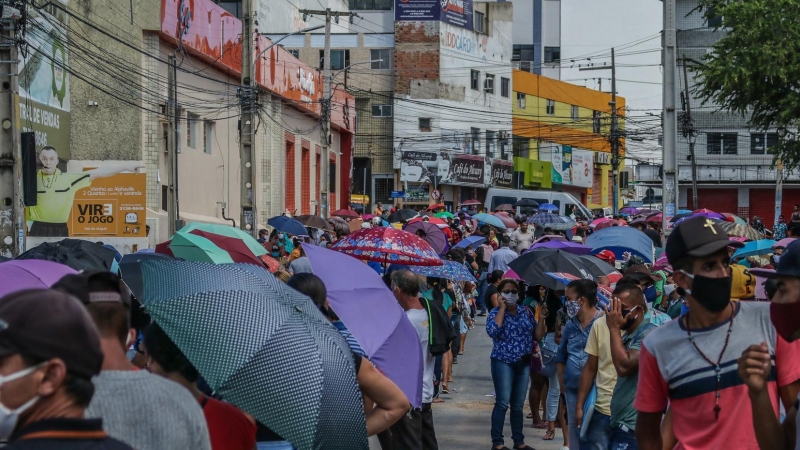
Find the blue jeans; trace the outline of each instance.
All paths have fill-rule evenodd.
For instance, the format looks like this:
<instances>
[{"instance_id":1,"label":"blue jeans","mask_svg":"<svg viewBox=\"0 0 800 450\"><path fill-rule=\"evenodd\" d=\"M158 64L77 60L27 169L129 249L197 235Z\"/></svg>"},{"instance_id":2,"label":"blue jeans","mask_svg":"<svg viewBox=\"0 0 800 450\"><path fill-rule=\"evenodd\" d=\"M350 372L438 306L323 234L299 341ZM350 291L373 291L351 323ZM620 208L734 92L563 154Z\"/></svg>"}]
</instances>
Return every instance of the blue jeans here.
<instances>
[{"instance_id":1,"label":"blue jeans","mask_svg":"<svg viewBox=\"0 0 800 450\"><path fill-rule=\"evenodd\" d=\"M567 410L566 412L569 424L568 423L569 439L571 450L579 450L579 431L575 420L576 414L577 399L578 391L567 389L566 392L566 404Z\"/></svg>"},{"instance_id":2,"label":"blue jeans","mask_svg":"<svg viewBox=\"0 0 800 450\"><path fill-rule=\"evenodd\" d=\"M510 418L514 448L524 444L523 426L524 418L523 408L527 396L530 371L530 363L520 361L508 364L496 359L491 359L491 371L496 399L491 418L491 437L493 446L504 445L503 429L507 410L511 407Z\"/></svg>"},{"instance_id":3,"label":"blue jeans","mask_svg":"<svg viewBox=\"0 0 800 450\"><path fill-rule=\"evenodd\" d=\"M580 450L608 450L608 439L610 420L610 416L603 414L596 410L595 410L592 415L586 434L585 439L580 439L579 444Z\"/></svg>"},{"instance_id":4,"label":"blue jeans","mask_svg":"<svg viewBox=\"0 0 800 450\"><path fill-rule=\"evenodd\" d=\"M477 310L481 313L486 313L487 309L485 305L485 293L488 288L488 273L482 271L478 279L478 296L476 300L476 306Z\"/></svg>"},{"instance_id":5,"label":"blue jeans","mask_svg":"<svg viewBox=\"0 0 800 450\"><path fill-rule=\"evenodd\" d=\"M557 421L558 412L560 400L560 386L558 378L557 372L548 378L548 390L546 402L545 420L554 422Z\"/></svg>"},{"instance_id":6,"label":"blue jeans","mask_svg":"<svg viewBox=\"0 0 800 450\"><path fill-rule=\"evenodd\" d=\"M638 444L633 430L624 430L619 427L613 427L609 433L609 441L608 450L638 450Z\"/></svg>"}]
</instances>

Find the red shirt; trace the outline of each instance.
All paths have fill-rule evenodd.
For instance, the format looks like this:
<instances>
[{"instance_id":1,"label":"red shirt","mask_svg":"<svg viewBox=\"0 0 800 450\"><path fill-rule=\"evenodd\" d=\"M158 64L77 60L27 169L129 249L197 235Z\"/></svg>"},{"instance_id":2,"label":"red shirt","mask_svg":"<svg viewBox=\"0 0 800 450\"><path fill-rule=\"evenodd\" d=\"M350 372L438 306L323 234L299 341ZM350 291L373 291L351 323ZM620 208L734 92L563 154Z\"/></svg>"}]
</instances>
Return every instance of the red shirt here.
<instances>
[{"instance_id":1,"label":"red shirt","mask_svg":"<svg viewBox=\"0 0 800 450\"><path fill-rule=\"evenodd\" d=\"M209 431L212 450L252 450L256 444L256 425L252 422L236 407L227 403L205 396L200 402L203 410Z\"/></svg>"}]
</instances>

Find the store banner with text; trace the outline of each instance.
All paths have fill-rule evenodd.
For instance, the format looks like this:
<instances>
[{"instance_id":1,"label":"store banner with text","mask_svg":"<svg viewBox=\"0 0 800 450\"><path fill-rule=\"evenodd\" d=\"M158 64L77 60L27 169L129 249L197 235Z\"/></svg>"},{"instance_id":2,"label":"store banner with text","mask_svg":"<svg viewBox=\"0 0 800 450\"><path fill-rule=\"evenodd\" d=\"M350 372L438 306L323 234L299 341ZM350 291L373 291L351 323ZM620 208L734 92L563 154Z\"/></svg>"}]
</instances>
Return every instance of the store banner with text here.
<instances>
[{"instance_id":1,"label":"store banner with text","mask_svg":"<svg viewBox=\"0 0 800 450\"><path fill-rule=\"evenodd\" d=\"M504 160L494 159L492 162L492 176L493 186L498 187L511 188L513 180L513 162Z\"/></svg>"},{"instance_id":2,"label":"store banner with text","mask_svg":"<svg viewBox=\"0 0 800 450\"><path fill-rule=\"evenodd\" d=\"M395 21L440 21L470 30L474 29L473 18L473 5L472 0L395 0Z\"/></svg>"},{"instance_id":3,"label":"store banner with text","mask_svg":"<svg viewBox=\"0 0 800 450\"><path fill-rule=\"evenodd\" d=\"M448 155L449 157L440 162L439 171L447 170L447 174L440 182L448 184L475 185L486 186L491 185L491 174L487 167L487 158L475 155Z\"/></svg>"}]
</instances>

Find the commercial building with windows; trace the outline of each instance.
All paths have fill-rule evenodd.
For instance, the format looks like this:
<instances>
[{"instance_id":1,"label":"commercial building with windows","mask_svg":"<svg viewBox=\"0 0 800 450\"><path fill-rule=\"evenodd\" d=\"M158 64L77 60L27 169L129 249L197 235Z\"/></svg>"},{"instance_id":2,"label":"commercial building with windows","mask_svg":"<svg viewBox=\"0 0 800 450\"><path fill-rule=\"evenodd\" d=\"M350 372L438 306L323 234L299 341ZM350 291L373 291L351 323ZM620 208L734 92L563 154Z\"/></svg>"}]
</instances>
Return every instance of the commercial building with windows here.
<instances>
[{"instance_id":1,"label":"commercial building with windows","mask_svg":"<svg viewBox=\"0 0 800 450\"><path fill-rule=\"evenodd\" d=\"M513 75L514 102L513 110L514 164L515 186L534 188L547 187L546 183L551 182L554 190L570 193L590 208L608 207L613 203L610 131L611 95L524 71L514 70ZM620 130L624 129L625 98L617 96ZM543 163L550 163L551 180L543 173L548 166ZM624 139L620 139L620 155L624 155ZM619 164L622 171L623 157Z\"/></svg>"},{"instance_id":2,"label":"commercial building with windows","mask_svg":"<svg viewBox=\"0 0 800 450\"><path fill-rule=\"evenodd\" d=\"M691 111L695 129L695 160L697 167L698 201L696 206L693 201L691 156L689 149L689 142L682 134L680 129L664 131L677 134L678 194L678 207L691 209L704 208L737 214L744 218L761 217L769 229L776 218L776 204L775 200L778 171L773 165L773 155L769 148L777 143L777 131L765 132L749 128L747 117L718 111L717 105L701 105L701 101L691 94L697 81L689 67L688 72ZM696 10L697 0L677 0L677 74L683 74L682 59L699 60L710 51L711 46L724 36L724 31L713 30L724 19L719 17L707 20ZM789 217L795 204L800 204L800 172L789 173L784 171L784 180L781 205L782 213ZM652 187L661 187L661 166L637 166L636 180ZM685 89L683 77L678 76L679 91ZM675 103L681 108L681 98L679 93Z\"/></svg>"},{"instance_id":3,"label":"commercial building with windows","mask_svg":"<svg viewBox=\"0 0 800 450\"><path fill-rule=\"evenodd\" d=\"M513 49L514 68L556 79L560 79L561 39L561 0L511 0L514 6Z\"/></svg>"}]
</instances>

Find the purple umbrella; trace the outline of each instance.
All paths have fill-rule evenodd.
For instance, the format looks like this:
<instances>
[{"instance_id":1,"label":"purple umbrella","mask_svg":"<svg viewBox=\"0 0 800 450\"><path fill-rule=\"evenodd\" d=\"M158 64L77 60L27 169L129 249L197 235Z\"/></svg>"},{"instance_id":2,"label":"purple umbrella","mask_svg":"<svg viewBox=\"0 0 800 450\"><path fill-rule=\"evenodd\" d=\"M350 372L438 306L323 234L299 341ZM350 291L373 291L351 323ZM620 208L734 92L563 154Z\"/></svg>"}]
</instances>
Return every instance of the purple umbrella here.
<instances>
[{"instance_id":1,"label":"purple umbrella","mask_svg":"<svg viewBox=\"0 0 800 450\"><path fill-rule=\"evenodd\" d=\"M416 222L410 223L404 227L404 231L417 235L430 244L436 253L440 255L448 250L449 244L446 234L436 225L432 223L424 221L420 221Z\"/></svg>"},{"instance_id":2,"label":"purple umbrella","mask_svg":"<svg viewBox=\"0 0 800 450\"><path fill-rule=\"evenodd\" d=\"M391 292L386 286L379 275L367 265L351 256L316 246L303 246L314 274L320 277L325 283L331 308L347 327L372 362L405 393L413 407L421 407L423 366L422 353L418 334Z\"/></svg>"},{"instance_id":3,"label":"purple umbrella","mask_svg":"<svg viewBox=\"0 0 800 450\"><path fill-rule=\"evenodd\" d=\"M0 297L21 290L39 288L48 288L59 280L64 276L70 274L77 274L75 270L65 265L50 261L30 259L31 260L13 260L0 263Z\"/></svg>"},{"instance_id":4,"label":"purple umbrella","mask_svg":"<svg viewBox=\"0 0 800 450\"><path fill-rule=\"evenodd\" d=\"M625 207L627 208L623 208L618 212L631 215L636 215L640 213L640 210L634 207Z\"/></svg>"},{"instance_id":5,"label":"purple umbrella","mask_svg":"<svg viewBox=\"0 0 800 450\"><path fill-rule=\"evenodd\" d=\"M534 244L528 251L530 251L539 248L559 249L572 254L581 255L587 255L591 252L591 248L577 243L557 240L550 240L552 241L543 242Z\"/></svg>"},{"instance_id":6,"label":"purple umbrella","mask_svg":"<svg viewBox=\"0 0 800 450\"><path fill-rule=\"evenodd\" d=\"M704 217L712 219L724 220L724 215L711 211L702 211L700 212L696 212L690 215L681 218L675 221L673 226L679 225L682 221L693 218L698 217Z\"/></svg>"}]
</instances>

